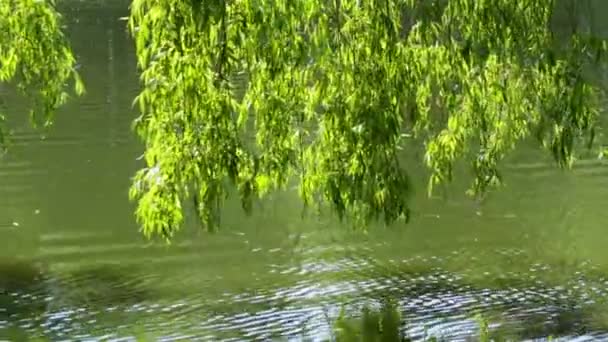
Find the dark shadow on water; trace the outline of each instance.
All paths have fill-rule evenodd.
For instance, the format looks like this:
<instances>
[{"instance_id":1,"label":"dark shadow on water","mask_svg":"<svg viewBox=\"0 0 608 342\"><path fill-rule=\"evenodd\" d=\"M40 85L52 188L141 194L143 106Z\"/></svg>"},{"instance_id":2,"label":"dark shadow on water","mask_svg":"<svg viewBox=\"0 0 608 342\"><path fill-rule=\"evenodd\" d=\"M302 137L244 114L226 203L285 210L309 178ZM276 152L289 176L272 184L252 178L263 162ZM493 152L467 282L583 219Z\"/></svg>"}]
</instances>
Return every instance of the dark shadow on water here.
<instances>
[{"instance_id":1,"label":"dark shadow on water","mask_svg":"<svg viewBox=\"0 0 608 342\"><path fill-rule=\"evenodd\" d=\"M12 260L0 261L0 339L5 337L11 340L22 340L24 336L31 338L37 337L55 340L81 334L88 334L90 330L105 326L117 326L121 324L136 324L136 317L130 314L128 308L155 297L144 277L136 270L115 265L102 265L84 268L72 271L56 272L50 271L32 262Z\"/></svg>"},{"instance_id":2,"label":"dark shadow on water","mask_svg":"<svg viewBox=\"0 0 608 342\"><path fill-rule=\"evenodd\" d=\"M43 316L47 309L47 302L44 300L47 295L44 283L44 273L39 265L24 260L12 259L2 259L0 262L0 340L21 341L25 341L29 340L29 334L20 327L19 328L20 321L27 320L34 321L39 317Z\"/></svg>"},{"instance_id":3,"label":"dark shadow on water","mask_svg":"<svg viewBox=\"0 0 608 342\"><path fill-rule=\"evenodd\" d=\"M75 270L71 272L55 275L53 281L58 285L61 292L59 297L67 302L76 305L84 305L98 307L104 307L137 303L141 302L152 297L151 291L147 285L144 277L135 269L118 265L107 264Z\"/></svg>"},{"instance_id":4,"label":"dark shadow on water","mask_svg":"<svg viewBox=\"0 0 608 342\"><path fill-rule=\"evenodd\" d=\"M44 300L44 274L41 268L36 264L25 261L14 259L9 260L0 260L0 320L8 320L14 316L24 316L40 314L44 312L46 308Z\"/></svg>"}]
</instances>

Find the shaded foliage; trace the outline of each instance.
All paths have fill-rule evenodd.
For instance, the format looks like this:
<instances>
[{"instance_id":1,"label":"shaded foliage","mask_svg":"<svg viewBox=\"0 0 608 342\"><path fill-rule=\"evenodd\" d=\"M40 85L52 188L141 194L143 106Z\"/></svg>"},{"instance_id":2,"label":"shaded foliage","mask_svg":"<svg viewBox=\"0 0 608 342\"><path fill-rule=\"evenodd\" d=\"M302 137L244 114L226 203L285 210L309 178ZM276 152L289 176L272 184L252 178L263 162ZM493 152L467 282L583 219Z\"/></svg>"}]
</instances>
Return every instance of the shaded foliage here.
<instances>
[{"instance_id":1,"label":"shaded foliage","mask_svg":"<svg viewBox=\"0 0 608 342\"><path fill-rule=\"evenodd\" d=\"M363 308L361 318L357 320L351 318L346 315L346 311L342 309L339 315L333 324L334 336L333 340L337 342L345 342L364 341L368 342L377 341L393 342L406 341L411 341L401 331L402 322L401 321L401 315L395 304L391 302L387 302L382 304L381 310L375 311L367 307Z\"/></svg>"}]
</instances>

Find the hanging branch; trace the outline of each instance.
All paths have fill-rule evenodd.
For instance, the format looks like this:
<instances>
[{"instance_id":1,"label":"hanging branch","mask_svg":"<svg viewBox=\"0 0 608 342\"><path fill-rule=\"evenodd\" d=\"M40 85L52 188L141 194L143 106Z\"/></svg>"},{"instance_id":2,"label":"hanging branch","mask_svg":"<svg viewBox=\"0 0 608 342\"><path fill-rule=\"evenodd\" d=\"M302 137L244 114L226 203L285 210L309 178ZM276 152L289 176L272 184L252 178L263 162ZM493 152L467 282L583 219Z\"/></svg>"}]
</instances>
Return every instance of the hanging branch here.
<instances>
[{"instance_id":1,"label":"hanging branch","mask_svg":"<svg viewBox=\"0 0 608 342\"><path fill-rule=\"evenodd\" d=\"M564 51L555 52L556 39L550 28L555 0L488 1L466 0L387 0L371 1L283 0L199 1L196 9L190 0L134 0L130 20L142 76L142 91L138 98L142 112L138 132L146 144L146 168L137 173L130 196L139 203L136 215L146 235L163 234L168 238L183 224L182 203L187 193L197 193L200 221L211 230L218 226L218 212L228 192L236 190L246 209L251 207L251 200L286 186L291 178L299 180L299 193L305 203L331 208L336 214L362 227L382 217L386 224L409 217L410 184L405 163L399 161L402 138L407 125L426 144L424 162L430 171L429 192L438 184L451 181L453 166L459 159L469 161L473 175L471 195L480 195L501 182L498 165L519 143L536 132L561 165L570 166L579 137L592 134L598 115L600 88L576 67L591 62L585 53L592 50L602 56L607 43L573 32ZM248 71L243 97L235 98L229 76L237 69ZM179 29L185 53L177 54L171 40ZM414 22L406 36L402 25L411 17ZM402 112L404 104L414 120L406 122ZM255 135L255 142L243 143L241 135ZM228 20L235 13L242 17L238 23ZM307 139L301 139L305 120ZM192 12L203 18L192 21ZM246 125L252 117L254 125Z\"/></svg>"},{"instance_id":2,"label":"hanging branch","mask_svg":"<svg viewBox=\"0 0 608 342\"><path fill-rule=\"evenodd\" d=\"M55 111L68 100L69 86L73 86L75 94L79 96L83 94L85 90L79 75L76 70L76 62L70 47L61 29L61 18L52 1L20 0L2 0L0 4L0 84L16 81L17 88L25 95L32 99L32 108L30 112L30 118L33 125L47 127L51 125ZM0 147L4 148L7 134L3 126L4 116L0 112Z\"/></svg>"}]
</instances>

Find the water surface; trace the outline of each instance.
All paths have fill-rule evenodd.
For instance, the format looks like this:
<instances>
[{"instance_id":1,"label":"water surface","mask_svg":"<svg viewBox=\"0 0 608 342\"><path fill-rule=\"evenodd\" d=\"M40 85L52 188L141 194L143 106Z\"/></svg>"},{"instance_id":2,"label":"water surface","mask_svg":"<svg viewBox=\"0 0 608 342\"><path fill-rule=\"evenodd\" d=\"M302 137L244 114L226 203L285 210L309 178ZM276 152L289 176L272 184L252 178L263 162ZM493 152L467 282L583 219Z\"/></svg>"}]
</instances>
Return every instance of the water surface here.
<instances>
[{"instance_id":1,"label":"water surface","mask_svg":"<svg viewBox=\"0 0 608 342\"><path fill-rule=\"evenodd\" d=\"M608 170L602 161L582 160L572 173L556 171L547 155L532 148L524 148L505 165L507 187L479 203L464 197L465 182L455 184L431 200L424 196L424 173L413 173L418 192L413 201L415 215L411 224L371 228L368 234L353 232L328 214L301 216L301 204L293 193L279 193L256 205L254 216L246 217L235 200L226 205L221 232L209 235L190 222L171 245L145 240L138 231L127 196L130 179L139 166L142 147L129 128L137 113L131 104L138 89L134 51L122 18L129 14L126 0L99 1L68 1L61 6L89 93L72 101L58 113L55 125L47 132L32 130L23 112L27 100L10 93L3 93L10 113L10 127L14 130L10 153L0 159L0 339L23 340L40 337L52 340L103 340L139 337L169 340L329 339L329 325L343 303L353 315L364 304L374 305L388 297L397 300L404 317L403 329L412 337L437 336L462 341L475 333L474 314L483 313L500 329L518 329L521 338L572 337L608 339L608 250L607 220Z\"/></svg>"}]
</instances>

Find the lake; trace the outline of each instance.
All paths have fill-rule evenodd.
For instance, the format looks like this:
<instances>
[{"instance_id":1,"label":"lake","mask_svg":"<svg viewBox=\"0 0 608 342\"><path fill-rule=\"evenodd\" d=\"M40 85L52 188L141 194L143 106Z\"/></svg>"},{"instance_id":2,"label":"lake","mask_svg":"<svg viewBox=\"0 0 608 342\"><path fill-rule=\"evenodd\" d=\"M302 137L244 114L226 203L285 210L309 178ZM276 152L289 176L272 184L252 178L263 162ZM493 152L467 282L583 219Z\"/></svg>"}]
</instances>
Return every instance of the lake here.
<instances>
[{"instance_id":1,"label":"lake","mask_svg":"<svg viewBox=\"0 0 608 342\"><path fill-rule=\"evenodd\" d=\"M87 89L87 95L71 101L57 113L55 125L47 132L32 130L25 114L27 100L0 88L13 134L9 152L0 161L0 340L132 340L138 337L154 340L322 340L331 338L331 323L343 306L354 316L363 305L375 306L387 297L396 301L404 319L402 330L416 341L433 335L451 341L466 341L477 333L476 314L489 318L492 329L515 330L520 339L544 339L550 337L608 340L608 209L608 169L605 162L592 158L581 160L570 173L556 169L547 153L526 145L504 164L506 188L490 193L481 203L463 195L469 180L465 174L435 197L425 197L425 172L415 169L412 174L417 191L412 202L414 214L412 223L370 227L368 233L356 232L326 213L302 215L302 205L294 192L277 193L256 204L253 216L245 216L237 200L227 202L220 232L208 234L190 220L171 245L144 239L138 230L127 194L131 178L142 163L138 159L144 149L129 127L138 113L131 103L139 90L134 49L125 27L129 1L122 0L64 1L61 8Z\"/></svg>"}]
</instances>

